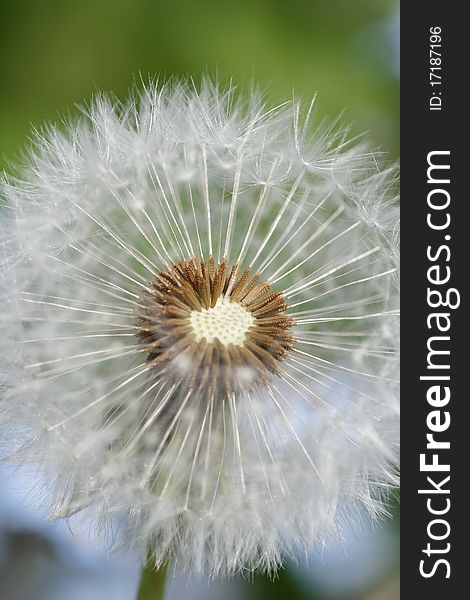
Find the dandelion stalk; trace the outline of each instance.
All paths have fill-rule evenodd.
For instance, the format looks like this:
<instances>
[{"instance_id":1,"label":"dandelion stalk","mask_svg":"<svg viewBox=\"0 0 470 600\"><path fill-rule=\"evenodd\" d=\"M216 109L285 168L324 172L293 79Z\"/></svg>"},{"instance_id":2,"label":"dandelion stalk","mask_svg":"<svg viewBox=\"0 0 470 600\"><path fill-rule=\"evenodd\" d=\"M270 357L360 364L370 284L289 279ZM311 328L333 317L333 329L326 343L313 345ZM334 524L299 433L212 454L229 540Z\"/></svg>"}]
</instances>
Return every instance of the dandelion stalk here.
<instances>
[{"instance_id":1,"label":"dandelion stalk","mask_svg":"<svg viewBox=\"0 0 470 600\"><path fill-rule=\"evenodd\" d=\"M167 566L162 566L159 570L149 567L144 568L141 577L137 600L163 600L165 595L165 591L167 575Z\"/></svg>"}]
</instances>

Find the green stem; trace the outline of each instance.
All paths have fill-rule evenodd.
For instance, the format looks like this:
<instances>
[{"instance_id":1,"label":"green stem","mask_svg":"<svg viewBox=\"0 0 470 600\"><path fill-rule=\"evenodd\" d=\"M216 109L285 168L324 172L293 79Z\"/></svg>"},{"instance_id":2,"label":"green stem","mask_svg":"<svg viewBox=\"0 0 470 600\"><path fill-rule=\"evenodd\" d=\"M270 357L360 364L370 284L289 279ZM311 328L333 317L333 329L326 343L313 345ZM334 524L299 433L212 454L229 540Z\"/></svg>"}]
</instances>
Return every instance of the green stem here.
<instances>
[{"instance_id":1,"label":"green stem","mask_svg":"<svg viewBox=\"0 0 470 600\"><path fill-rule=\"evenodd\" d=\"M151 564L143 569L139 591L137 598L137 600L163 600L164 596L167 571L167 567L165 566L161 567L157 572L154 568Z\"/></svg>"}]
</instances>

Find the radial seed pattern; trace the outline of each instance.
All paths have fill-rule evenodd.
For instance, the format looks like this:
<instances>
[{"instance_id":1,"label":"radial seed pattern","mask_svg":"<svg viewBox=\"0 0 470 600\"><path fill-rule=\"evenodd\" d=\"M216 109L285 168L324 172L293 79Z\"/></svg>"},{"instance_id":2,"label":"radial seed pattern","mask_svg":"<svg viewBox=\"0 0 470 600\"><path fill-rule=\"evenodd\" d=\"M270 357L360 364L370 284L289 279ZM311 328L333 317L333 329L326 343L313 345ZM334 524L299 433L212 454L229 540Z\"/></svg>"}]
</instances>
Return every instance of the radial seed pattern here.
<instances>
[{"instance_id":1,"label":"radial seed pattern","mask_svg":"<svg viewBox=\"0 0 470 600\"><path fill-rule=\"evenodd\" d=\"M280 373L282 359L292 347L293 337L289 331L294 321L284 315L287 305L282 294L272 290L268 282L260 281L259 274L251 274L249 268L240 273L240 268L236 263L230 270L226 259L216 266L212 256L208 262L194 258L176 263L167 271L159 273L141 299L137 325L138 334L155 376L169 382L181 382L180 386L196 386L212 390L222 390L225 394L267 383L271 375Z\"/></svg>"},{"instance_id":2,"label":"radial seed pattern","mask_svg":"<svg viewBox=\"0 0 470 600\"><path fill-rule=\"evenodd\" d=\"M149 84L124 105L100 95L70 126L50 127L37 136L25 167L0 182L0 451L46 474L48 515L58 519L86 509L111 541L145 558L151 551L157 569L168 560L193 574L213 576L276 570L286 556L318 547L363 507L375 518L384 510L383 492L396 481L398 438L397 351L398 218L394 167L385 168L366 144L358 145L341 126L317 123L313 106L304 111L296 100L270 108L256 91L246 97L204 79L198 91L192 83Z\"/></svg>"}]
</instances>

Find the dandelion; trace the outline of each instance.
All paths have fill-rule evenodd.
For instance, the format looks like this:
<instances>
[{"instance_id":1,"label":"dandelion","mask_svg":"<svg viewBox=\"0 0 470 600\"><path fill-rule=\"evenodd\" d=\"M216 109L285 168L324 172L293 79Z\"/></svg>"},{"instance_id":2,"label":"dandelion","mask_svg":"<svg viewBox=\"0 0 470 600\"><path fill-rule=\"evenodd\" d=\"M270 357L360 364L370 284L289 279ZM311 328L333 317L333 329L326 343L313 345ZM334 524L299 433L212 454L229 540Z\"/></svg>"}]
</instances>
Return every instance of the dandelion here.
<instances>
[{"instance_id":1,"label":"dandelion","mask_svg":"<svg viewBox=\"0 0 470 600\"><path fill-rule=\"evenodd\" d=\"M285 557L321 544L348 517L365 507L373 517L384 511L384 495L395 479L397 444L396 365L396 304L397 222L394 169L378 167L378 157L336 125L312 125L312 107L303 114L296 100L269 110L254 91L246 101L206 80L199 90L184 83L150 84L126 104L100 96L76 123L38 133L26 164L16 176L4 176L1 220L2 290L0 383L2 444L9 459L39 466L49 480L48 499L51 518L64 518L86 508L118 544L144 555L151 549L156 569L169 560L193 574L224 575L245 570L275 570Z\"/></svg>"}]
</instances>

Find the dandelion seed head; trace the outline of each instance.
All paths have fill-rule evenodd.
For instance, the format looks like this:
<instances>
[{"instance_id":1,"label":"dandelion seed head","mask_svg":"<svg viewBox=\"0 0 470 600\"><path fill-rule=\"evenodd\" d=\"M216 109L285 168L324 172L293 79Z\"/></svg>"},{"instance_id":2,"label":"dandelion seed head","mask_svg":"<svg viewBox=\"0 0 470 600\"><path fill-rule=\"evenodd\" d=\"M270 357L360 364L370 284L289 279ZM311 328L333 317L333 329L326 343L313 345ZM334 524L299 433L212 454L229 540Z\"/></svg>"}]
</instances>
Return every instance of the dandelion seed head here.
<instances>
[{"instance_id":1,"label":"dandelion seed head","mask_svg":"<svg viewBox=\"0 0 470 600\"><path fill-rule=\"evenodd\" d=\"M269 109L256 91L244 98L205 79L200 88L182 83L150 84L124 104L100 94L77 121L37 133L25 165L1 184L0 242L2 310L0 314L0 430L4 456L40 467L50 482L48 512L56 519L86 509L115 543L145 555L150 548L157 567L169 559L193 573L214 576L256 570L274 571L286 557L319 545L340 527L341 519L365 507L374 518L385 511L386 490L396 483L397 445L397 224L395 170L338 124L314 124L315 109L304 112L296 101Z\"/></svg>"},{"instance_id":2,"label":"dandelion seed head","mask_svg":"<svg viewBox=\"0 0 470 600\"><path fill-rule=\"evenodd\" d=\"M207 262L195 258L172 265L168 271L160 273L150 284L150 290L140 299L143 308L137 308L137 334L142 342L143 349L148 352L148 363L159 377L172 379L179 388L188 386L212 394L226 394L244 388L246 383L253 383L257 376L259 384L269 381L270 373L278 373L281 361L292 346L293 338L289 331L294 321L284 315L287 306L281 293L271 291L269 283L259 280L259 274L250 275L249 268L240 275L238 264L229 269L226 259L217 266L211 256Z\"/></svg>"}]
</instances>

